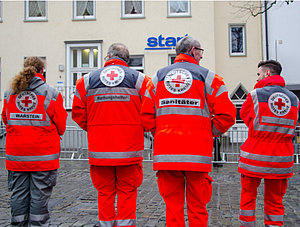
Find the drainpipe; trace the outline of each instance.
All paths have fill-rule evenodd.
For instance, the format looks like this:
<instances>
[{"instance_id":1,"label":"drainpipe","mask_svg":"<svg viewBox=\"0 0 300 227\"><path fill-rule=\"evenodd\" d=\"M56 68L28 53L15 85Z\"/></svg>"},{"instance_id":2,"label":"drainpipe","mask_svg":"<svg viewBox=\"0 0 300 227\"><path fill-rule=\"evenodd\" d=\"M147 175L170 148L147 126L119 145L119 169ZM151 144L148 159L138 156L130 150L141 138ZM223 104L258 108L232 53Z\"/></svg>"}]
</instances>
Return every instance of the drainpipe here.
<instances>
[{"instance_id":1,"label":"drainpipe","mask_svg":"<svg viewBox=\"0 0 300 227\"><path fill-rule=\"evenodd\" d=\"M268 0L264 1L264 9L266 10L265 13L265 31L266 47L266 60L269 60L269 48L268 33L268 21L267 17L268 18L267 12L266 8L267 10L267 5L268 1L266 1Z\"/></svg>"}]
</instances>

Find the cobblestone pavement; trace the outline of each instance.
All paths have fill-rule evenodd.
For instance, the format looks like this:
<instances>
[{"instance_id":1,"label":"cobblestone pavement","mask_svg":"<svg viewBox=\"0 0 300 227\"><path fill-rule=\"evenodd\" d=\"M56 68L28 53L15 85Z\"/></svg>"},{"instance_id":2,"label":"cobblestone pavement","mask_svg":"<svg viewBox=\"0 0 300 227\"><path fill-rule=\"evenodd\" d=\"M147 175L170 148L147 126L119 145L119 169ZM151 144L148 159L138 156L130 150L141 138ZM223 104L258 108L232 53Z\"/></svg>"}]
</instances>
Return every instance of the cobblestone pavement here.
<instances>
[{"instance_id":1,"label":"cobblestone pavement","mask_svg":"<svg viewBox=\"0 0 300 227\"><path fill-rule=\"evenodd\" d=\"M60 227L79 226L92 227L97 221L97 193L92 185L89 174L89 166L87 161L61 161L61 166L57 183L50 200L49 205L51 212L51 227L59 226ZM224 164L223 167L214 167L213 171L210 175L214 178L212 201L208 204L209 218L209 226L238 226L239 201L240 193L240 177L237 171L237 164ZM144 162L144 181L138 192L137 221L137 226L142 227L161 227L165 226L165 205L158 191L155 174L152 170L152 162ZM284 218L285 222L285 226L300 226L300 165L295 165L294 171L295 173L294 177L289 181L287 193L284 198L284 202L286 210ZM4 166L4 159L0 159L0 227L9 226L10 213L9 202L10 194L7 189L7 173ZM263 226L263 184L258 189L258 197L256 214L257 218L257 226Z\"/></svg>"}]
</instances>

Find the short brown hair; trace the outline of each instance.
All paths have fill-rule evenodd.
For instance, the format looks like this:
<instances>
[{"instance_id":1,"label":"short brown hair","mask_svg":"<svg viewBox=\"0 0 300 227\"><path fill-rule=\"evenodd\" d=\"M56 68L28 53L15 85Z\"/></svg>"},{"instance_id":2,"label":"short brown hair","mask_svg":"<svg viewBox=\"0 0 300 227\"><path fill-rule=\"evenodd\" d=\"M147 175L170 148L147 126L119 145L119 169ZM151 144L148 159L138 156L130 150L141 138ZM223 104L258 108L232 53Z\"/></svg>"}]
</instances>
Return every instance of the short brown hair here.
<instances>
[{"instance_id":1,"label":"short brown hair","mask_svg":"<svg viewBox=\"0 0 300 227\"><path fill-rule=\"evenodd\" d=\"M258 68L261 67L268 68L266 69L270 70L271 75L280 75L281 71L282 71L282 67L280 63L274 60L265 60L267 61L263 61L259 62L258 67Z\"/></svg>"}]
</instances>

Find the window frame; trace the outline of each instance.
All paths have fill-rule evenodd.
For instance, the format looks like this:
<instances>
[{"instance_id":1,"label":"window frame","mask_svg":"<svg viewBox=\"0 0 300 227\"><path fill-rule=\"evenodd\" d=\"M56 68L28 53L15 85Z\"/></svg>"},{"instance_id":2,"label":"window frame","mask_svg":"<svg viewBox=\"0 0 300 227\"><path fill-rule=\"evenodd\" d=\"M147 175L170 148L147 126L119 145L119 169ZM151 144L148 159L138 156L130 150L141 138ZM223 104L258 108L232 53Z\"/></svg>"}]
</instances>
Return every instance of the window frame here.
<instances>
[{"instance_id":1,"label":"window frame","mask_svg":"<svg viewBox=\"0 0 300 227\"><path fill-rule=\"evenodd\" d=\"M146 72L145 71L145 59L144 55L130 55L130 59L135 58L142 58L142 66L137 66L139 67L134 66L130 66L128 63L128 65L130 68L138 71L140 70L144 71L142 73Z\"/></svg>"},{"instance_id":2,"label":"window frame","mask_svg":"<svg viewBox=\"0 0 300 227\"><path fill-rule=\"evenodd\" d=\"M76 4L78 0L73 0L73 20L95 20L96 18L96 1L94 0L90 0L93 1L93 15L89 16L78 16L76 15L77 11L77 6Z\"/></svg>"},{"instance_id":3,"label":"window frame","mask_svg":"<svg viewBox=\"0 0 300 227\"><path fill-rule=\"evenodd\" d=\"M0 23L3 22L3 18L2 14L3 10L2 9L3 7L2 0L0 0ZM0 100L1 100L1 99L0 98Z\"/></svg>"},{"instance_id":4,"label":"window frame","mask_svg":"<svg viewBox=\"0 0 300 227\"><path fill-rule=\"evenodd\" d=\"M24 21L32 22L33 21L44 22L48 21L48 0L42 0L45 1L45 16L41 17L30 17L29 14L29 4L30 0L25 0L24 5L25 3L25 17Z\"/></svg>"},{"instance_id":5,"label":"window frame","mask_svg":"<svg viewBox=\"0 0 300 227\"><path fill-rule=\"evenodd\" d=\"M171 65L172 63L172 58L177 58L175 57L178 55L174 54L169 54L168 57L168 65ZM175 60L176 59L174 59L174 60Z\"/></svg>"},{"instance_id":6,"label":"window frame","mask_svg":"<svg viewBox=\"0 0 300 227\"><path fill-rule=\"evenodd\" d=\"M246 24L229 24L228 28L229 34L229 54L231 57L240 56L247 56L247 52L246 49L247 45L246 34ZM232 51L233 47L232 38L232 28L236 28L234 27L242 27L243 36L242 34L243 40L243 52L233 53Z\"/></svg>"},{"instance_id":7,"label":"window frame","mask_svg":"<svg viewBox=\"0 0 300 227\"><path fill-rule=\"evenodd\" d=\"M167 11L168 11L167 13L168 17L191 17L191 0L182 0L180 1L184 1L188 2L188 9L187 13L171 13L171 1L177 1L175 0L168 0L167 3Z\"/></svg>"},{"instance_id":8,"label":"window frame","mask_svg":"<svg viewBox=\"0 0 300 227\"><path fill-rule=\"evenodd\" d=\"M73 78L73 73L84 73L88 72L93 71L102 67L102 40L92 40L90 41L65 41L66 47L66 75L65 82L66 82L64 87L65 91L65 105L68 110L72 108L72 102L71 98L72 92L74 92L75 91L75 87L72 83L73 81L72 76ZM82 56L78 55L77 57L77 65L78 70L75 72L72 67L73 59L72 50L75 49L85 49L94 48L92 47L96 47L98 51L97 62L97 67L89 67L85 68L81 67L80 59L79 61L78 59Z\"/></svg>"},{"instance_id":9,"label":"window frame","mask_svg":"<svg viewBox=\"0 0 300 227\"><path fill-rule=\"evenodd\" d=\"M141 0L142 4L142 13L140 14L125 14L125 4L126 0L121 0L121 18L124 19L134 19L143 18L141 19L145 18L145 0Z\"/></svg>"}]
</instances>

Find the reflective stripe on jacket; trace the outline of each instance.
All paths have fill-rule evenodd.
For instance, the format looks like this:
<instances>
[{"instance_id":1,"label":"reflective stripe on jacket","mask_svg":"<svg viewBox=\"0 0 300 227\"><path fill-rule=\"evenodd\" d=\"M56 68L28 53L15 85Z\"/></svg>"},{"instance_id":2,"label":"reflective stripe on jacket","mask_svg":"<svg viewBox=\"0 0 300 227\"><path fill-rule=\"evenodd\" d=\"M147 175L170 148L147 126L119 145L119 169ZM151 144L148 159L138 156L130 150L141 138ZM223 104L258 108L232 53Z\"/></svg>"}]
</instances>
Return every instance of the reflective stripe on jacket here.
<instances>
[{"instance_id":1,"label":"reflective stripe on jacket","mask_svg":"<svg viewBox=\"0 0 300 227\"><path fill-rule=\"evenodd\" d=\"M142 118L144 127L148 130L155 132L154 145L154 170L186 170L207 172L211 171L211 167L213 144L213 136L219 136L228 130L235 122L236 111L235 107L229 98L228 93L222 78L211 71L200 66L193 57L185 54L180 54L175 58L175 63L159 70L148 85L148 91L143 99L142 110Z\"/></svg>"},{"instance_id":2,"label":"reflective stripe on jacket","mask_svg":"<svg viewBox=\"0 0 300 227\"><path fill-rule=\"evenodd\" d=\"M31 81L27 90L17 94L11 94L9 91L5 92L4 106L2 113L3 122L6 124L6 169L13 171L42 171L53 170L59 168L60 142L60 137L65 131L66 125L67 113L63 106L63 99L60 93L52 87L48 85L41 79L42 75L38 73Z\"/></svg>"},{"instance_id":3,"label":"reflective stripe on jacket","mask_svg":"<svg viewBox=\"0 0 300 227\"><path fill-rule=\"evenodd\" d=\"M240 173L248 176L275 179L290 178L293 174L292 168L294 160L293 158L294 150L292 139L294 137L296 124L298 116L299 104L299 100L293 93L286 89L284 80L279 74L266 78L258 82L255 90L248 94L247 98L242 107L240 114L241 117L249 128L248 138L241 147L240 159L238 168Z\"/></svg>"},{"instance_id":4,"label":"reflective stripe on jacket","mask_svg":"<svg viewBox=\"0 0 300 227\"><path fill-rule=\"evenodd\" d=\"M88 138L89 162L92 165L108 166L127 165L141 163L143 159L144 141L144 130L142 126L140 117L141 97L145 94L146 86L149 80L149 77L139 72L129 68L127 64L122 60L117 58L112 58L106 62L104 67L91 73L86 75L77 81L76 88L76 94L74 97L72 111L72 118L81 128L87 131Z\"/></svg>"}]
</instances>

